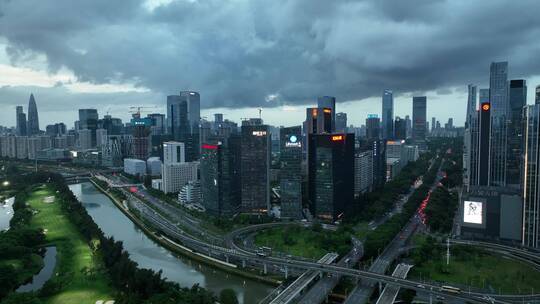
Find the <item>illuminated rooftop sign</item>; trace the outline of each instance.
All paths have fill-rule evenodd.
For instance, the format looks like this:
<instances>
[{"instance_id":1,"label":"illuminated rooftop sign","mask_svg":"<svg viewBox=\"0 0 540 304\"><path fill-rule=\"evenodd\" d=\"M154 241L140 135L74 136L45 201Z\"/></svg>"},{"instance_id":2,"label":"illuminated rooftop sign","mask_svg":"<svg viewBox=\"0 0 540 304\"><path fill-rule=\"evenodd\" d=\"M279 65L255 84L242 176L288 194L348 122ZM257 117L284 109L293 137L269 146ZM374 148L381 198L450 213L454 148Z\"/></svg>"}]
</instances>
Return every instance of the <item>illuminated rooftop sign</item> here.
<instances>
[{"instance_id":1,"label":"illuminated rooftop sign","mask_svg":"<svg viewBox=\"0 0 540 304\"><path fill-rule=\"evenodd\" d=\"M331 113L332 112L331 109L327 108L323 109L323 112L326 113Z\"/></svg>"},{"instance_id":2,"label":"illuminated rooftop sign","mask_svg":"<svg viewBox=\"0 0 540 304\"><path fill-rule=\"evenodd\" d=\"M333 135L331 139L333 141L342 141L344 138L344 136L342 135Z\"/></svg>"},{"instance_id":3,"label":"illuminated rooftop sign","mask_svg":"<svg viewBox=\"0 0 540 304\"><path fill-rule=\"evenodd\" d=\"M216 145L203 144L202 147L203 149L207 149L214 150L218 149L218 146Z\"/></svg>"},{"instance_id":4,"label":"illuminated rooftop sign","mask_svg":"<svg viewBox=\"0 0 540 304\"><path fill-rule=\"evenodd\" d=\"M482 110L485 111L489 111L490 109L490 103L483 103L481 106Z\"/></svg>"},{"instance_id":5,"label":"illuminated rooftop sign","mask_svg":"<svg viewBox=\"0 0 540 304\"><path fill-rule=\"evenodd\" d=\"M267 134L267 132L265 131L253 131L252 134L253 136L257 136L261 137L262 136L266 136Z\"/></svg>"}]
</instances>

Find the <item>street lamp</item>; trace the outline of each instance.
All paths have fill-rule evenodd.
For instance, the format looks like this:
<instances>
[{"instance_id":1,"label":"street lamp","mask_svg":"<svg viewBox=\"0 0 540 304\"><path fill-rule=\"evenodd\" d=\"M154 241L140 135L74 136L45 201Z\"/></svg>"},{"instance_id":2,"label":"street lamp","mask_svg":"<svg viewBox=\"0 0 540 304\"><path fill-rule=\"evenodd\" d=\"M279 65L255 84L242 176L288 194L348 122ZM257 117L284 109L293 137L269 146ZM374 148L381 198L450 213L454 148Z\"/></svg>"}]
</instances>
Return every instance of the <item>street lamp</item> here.
<instances>
[{"instance_id":1,"label":"street lamp","mask_svg":"<svg viewBox=\"0 0 540 304\"><path fill-rule=\"evenodd\" d=\"M1 184L5 187L6 187L10 185L10 182L9 181L5 181Z\"/></svg>"}]
</instances>

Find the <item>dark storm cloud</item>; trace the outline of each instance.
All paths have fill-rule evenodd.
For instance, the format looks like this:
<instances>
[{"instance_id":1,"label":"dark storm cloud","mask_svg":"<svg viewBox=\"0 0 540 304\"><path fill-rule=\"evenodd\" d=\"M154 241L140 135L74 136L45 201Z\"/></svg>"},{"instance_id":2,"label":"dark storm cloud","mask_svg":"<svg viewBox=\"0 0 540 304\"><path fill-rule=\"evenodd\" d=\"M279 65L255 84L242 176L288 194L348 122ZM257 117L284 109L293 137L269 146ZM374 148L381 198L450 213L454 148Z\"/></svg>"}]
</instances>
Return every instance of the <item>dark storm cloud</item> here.
<instances>
[{"instance_id":1,"label":"dark storm cloud","mask_svg":"<svg viewBox=\"0 0 540 304\"><path fill-rule=\"evenodd\" d=\"M510 60L510 74L514 77L526 77L540 73L540 61L536 58L540 48L539 1L409 1L377 0L369 1L283 0L225 1L221 0L177 1L148 11L140 0L121 1L99 0L86 1L0 0L0 35L9 41L8 51L15 64L27 56L37 53L46 54L51 72L63 66L73 70L80 80L102 83L113 81L132 82L161 94L171 94L183 89L193 89L201 92L204 107L270 106L284 103L299 104L313 101L316 95L336 95L340 101L376 96L386 87L399 92L438 90L443 93L450 86L463 86L470 82L486 82L490 61Z\"/></svg>"}]
</instances>

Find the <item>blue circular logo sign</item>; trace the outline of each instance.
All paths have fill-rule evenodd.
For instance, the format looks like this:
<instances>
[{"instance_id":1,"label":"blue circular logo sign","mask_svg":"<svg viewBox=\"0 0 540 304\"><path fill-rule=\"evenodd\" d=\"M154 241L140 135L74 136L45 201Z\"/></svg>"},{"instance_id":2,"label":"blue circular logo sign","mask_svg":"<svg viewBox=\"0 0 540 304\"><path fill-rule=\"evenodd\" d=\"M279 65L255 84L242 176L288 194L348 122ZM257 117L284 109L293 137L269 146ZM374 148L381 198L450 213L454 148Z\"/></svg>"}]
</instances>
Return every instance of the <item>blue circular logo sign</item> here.
<instances>
[{"instance_id":1,"label":"blue circular logo sign","mask_svg":"<svg viewBox=\"0 0 540 304\"><path fill-rule=\"evenodd\" d=\"M297 142L297 137L294 135L293 134L290 138L290 142L295 143Z\"/></svg>"}]
</instances>

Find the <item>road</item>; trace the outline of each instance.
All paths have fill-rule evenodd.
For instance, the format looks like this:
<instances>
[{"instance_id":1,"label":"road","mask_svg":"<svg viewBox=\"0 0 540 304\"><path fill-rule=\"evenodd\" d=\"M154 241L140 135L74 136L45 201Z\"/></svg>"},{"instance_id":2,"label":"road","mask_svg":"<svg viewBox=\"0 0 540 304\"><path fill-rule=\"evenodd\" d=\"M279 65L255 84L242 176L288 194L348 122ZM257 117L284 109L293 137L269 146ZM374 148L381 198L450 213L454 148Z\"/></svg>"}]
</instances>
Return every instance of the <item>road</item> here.
<instances>
[{"instance_id":1,"label":"road","mask_svg":"<svg viewBox=\"0 0 540 304\"><path fill-rule=\"evenodd\" d=\"M376 303L377 304L393 304L399 292L400 288L394 285L387 285L384 289ZM406 264L398 264L391 276L400 278L405 279L409 271L413 266Z\"/></svg>"}]
</instances>

